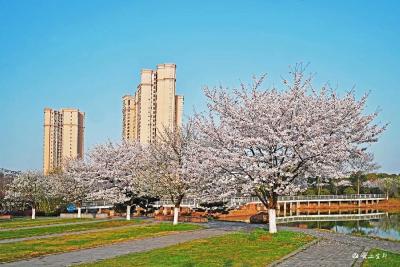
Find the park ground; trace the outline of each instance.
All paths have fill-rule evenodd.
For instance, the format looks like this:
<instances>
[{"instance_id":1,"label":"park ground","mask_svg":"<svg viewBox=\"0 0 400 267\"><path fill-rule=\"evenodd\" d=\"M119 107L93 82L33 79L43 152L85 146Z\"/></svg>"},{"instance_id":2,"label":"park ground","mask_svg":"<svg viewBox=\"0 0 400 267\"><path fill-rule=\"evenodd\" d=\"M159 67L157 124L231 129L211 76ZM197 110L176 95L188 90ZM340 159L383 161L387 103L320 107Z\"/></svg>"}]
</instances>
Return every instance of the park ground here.
<instances>
[{"instance_id":1,"label":"park ground","mask_svg":"<svg viewBox=\"0 0 400 267\"><path fill-rule=\"evenodd\" d=\"M65 266L70 265L93 266L266 266L270 265L277 266L400 266L400 243L363 237L349 236L311 229L280 227L278 234L270 235L264 225L215 221L203 224L181 224L174 226L168 222L156 222L150 219L135 219L128 221L119 219L107 220L40 218L36 220L20 219L0 222L0 261L5 266Z\"/></svg>"}]
</instances>

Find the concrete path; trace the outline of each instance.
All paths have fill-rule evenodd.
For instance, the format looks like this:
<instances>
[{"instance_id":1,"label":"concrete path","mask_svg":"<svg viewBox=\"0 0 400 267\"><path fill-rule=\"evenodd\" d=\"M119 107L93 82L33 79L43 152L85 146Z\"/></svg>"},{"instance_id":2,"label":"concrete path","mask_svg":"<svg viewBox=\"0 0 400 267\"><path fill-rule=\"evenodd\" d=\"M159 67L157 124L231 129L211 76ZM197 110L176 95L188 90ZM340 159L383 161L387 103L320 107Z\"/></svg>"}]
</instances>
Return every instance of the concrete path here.
<instances>
[{"instance_id":1,"label":"concrete path","mask_svg":"<svg viewBox=\"0 0 400 267\"><path fill-rule=\"evenodd\" d=\"M332 240L328 240L322 239L315 244L304 250L285 260L281 263L275 266L284 267L318 267L322 266L337 267L341 267L352 266L355 260L352 255L356 252L359 256L363 251L363 247L359 246L355 246L338 242Z\"/></svg>"},{"instance_id":2,"label":"concrete path","mask_svg":"<svg viewBox=\"0 0 400 267\"><path fill-rule=\"evenodd\" d=\"M214 236L226 234L226 231L218 229L206 229L187 232L181 232L159 237L148 238L140 240L136 240L100 247L76 251L60 254L56 254L33 259L3 264L2 266L15 266L24 267L49 266L56 267L66 266L83 263L91 262L114 257L130 253L141 252L147 251L172 245L197 239L206 238Z\"/></svg>"}]
</instances>

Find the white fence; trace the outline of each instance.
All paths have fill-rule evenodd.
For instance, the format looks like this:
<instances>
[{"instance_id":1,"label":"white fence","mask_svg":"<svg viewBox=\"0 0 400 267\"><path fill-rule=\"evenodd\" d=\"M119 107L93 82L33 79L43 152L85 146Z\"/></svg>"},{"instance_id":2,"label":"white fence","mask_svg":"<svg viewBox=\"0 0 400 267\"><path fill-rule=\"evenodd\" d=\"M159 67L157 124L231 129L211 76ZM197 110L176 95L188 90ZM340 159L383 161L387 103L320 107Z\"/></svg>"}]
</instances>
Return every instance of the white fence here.
<instances>
[{"instance_id":1,"label":"white fence","mask_svg":"<svg viewBox=\"0 0 400 267\"><path fill-rule=\"evenodd\" d=\"M342 214L320 215L301 215L291 216L277 217L276 219L278 224L279 223L302 222L313 221L347 221L364 220L379 219L387 216L387 213L377 212L379 213L361 214Z\"/></svg>"},{"instance_id":2,"label":"white fence","mask_svg":"<svg viewBox=\"0 0 400 267\"><path fill-rule=\"evenodd\" d=\"M94 201L84 201L82 204L82 208L85 209L91 209L106 208L110 208L114 206L113 204L107 201L103 200L98 200Z\"/></svg>"},{"instance_id":3,"label":"white fence","mask_svg":"<svg viewBox=\"0 0 400 267\"><path fill-rule=\"evenodd\" d=\"M325 202L354 201L383 200L388 198L385 194L352 194L350 195L327 195L295 196L278 196L278 203L299 202ZM250 203L262 203L257 197L234 197L232 198L227 198L216 200L214 202L224 202L228 206L232 207L244 205ZM114 205L104 200L98 200L96 201L89 201L83 202L82 207L85 209L90 208L94 209L99 208L110 208ZM199 199L188 199L184 198L181 203L181 207L199 208L201 203L205 202ZM159 201L155 202L154 207L173 207L174 203L168 199L162 199Z\"/></svg>"}]
</instances>

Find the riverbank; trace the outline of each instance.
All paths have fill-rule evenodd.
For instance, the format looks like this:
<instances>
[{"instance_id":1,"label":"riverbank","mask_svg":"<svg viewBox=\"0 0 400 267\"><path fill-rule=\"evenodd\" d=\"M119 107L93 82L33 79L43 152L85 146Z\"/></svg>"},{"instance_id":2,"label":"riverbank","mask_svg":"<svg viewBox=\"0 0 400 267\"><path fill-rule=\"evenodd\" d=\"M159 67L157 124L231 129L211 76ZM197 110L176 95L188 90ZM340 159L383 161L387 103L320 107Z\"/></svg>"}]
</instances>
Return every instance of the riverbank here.
<instances>
[{"instance_id":1,"label":"riverbank","mask_svg":"<svg viewBox=\"0 0 400 267\"><path fill-rule=\"evenodd\" d=\"M376 210L383 212L400 213L400 199L391 199L367 204L363 203L359 205L358 202L344 202L339 204L321 202L320 204L316 203L300 203L297 208L293 205L291 209L287 207L285 215L288 216L299 214L305 214L310 215L322 213L344 213L358 211L359 208L364 213ZM229 221L256 222L256 223L267 222L267 209L262 204L250 203L240 207L239 209L232 210L225 214L216 214L215 216L218 220ZM277 212L277 216L283 215L285 211L282 206Z\"/></svg>"},{"instance_id":2,"label":"riverbank","mask_svg":"<svg viewBox=\"0 0 400 267\"><path fill-rule=\"evenodd\" d=\"M334 203L328 204L330 203L321 202L320 204L316 203L310 203L309 205L305 203L300 204L298 208L300 210L336 210L340 209L342 210L359 208L364 209L371 209L392 212L390 211L396 212L400 212L400 199L393 198L372 203L370 201L367 205L364 201L360 205L357 201L352 202Z\"/></svg>"}]
</instances>

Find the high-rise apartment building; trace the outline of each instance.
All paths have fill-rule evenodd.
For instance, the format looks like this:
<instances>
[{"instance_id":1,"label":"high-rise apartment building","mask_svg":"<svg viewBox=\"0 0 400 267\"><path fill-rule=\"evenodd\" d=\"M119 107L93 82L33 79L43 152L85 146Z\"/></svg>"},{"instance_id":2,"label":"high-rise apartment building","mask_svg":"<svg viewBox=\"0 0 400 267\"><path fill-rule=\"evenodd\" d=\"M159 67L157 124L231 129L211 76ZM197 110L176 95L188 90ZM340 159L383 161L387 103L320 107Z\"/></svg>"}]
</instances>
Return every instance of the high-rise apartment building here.
<instances>
[{"instance_id":1,"label":"high-rise apartment building","mask_svg":"<svg viewBox=\"0 0 400 267\"><path fill-rule=\"evenodd\" d=\"M44 151L43 170L45 175L46 175L55 170L62 168L64 160L83 157L84 149L84 113L76 109L65 108L58 111L48 108L44 108Z\"/></svg>"},{"instance_id":2,"label":"high-rise apartment building","mask_svg":"<svg viewBox=\"0 0 400 267\"><path fill-rule=\"evenodd\" d=\"M134 140L143 143L151 143L155 141L159 130L163 132L164 128L171 129L182 124L183 108L183 96L176 96L176 64L158 64L156 70L143 69L141 72L141 81L137 88L135 95L127 95L123 97L123 130L122 135L125 140Z\"/></svg>"}]
</instances>

